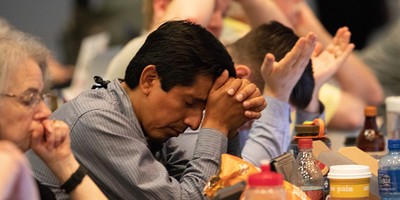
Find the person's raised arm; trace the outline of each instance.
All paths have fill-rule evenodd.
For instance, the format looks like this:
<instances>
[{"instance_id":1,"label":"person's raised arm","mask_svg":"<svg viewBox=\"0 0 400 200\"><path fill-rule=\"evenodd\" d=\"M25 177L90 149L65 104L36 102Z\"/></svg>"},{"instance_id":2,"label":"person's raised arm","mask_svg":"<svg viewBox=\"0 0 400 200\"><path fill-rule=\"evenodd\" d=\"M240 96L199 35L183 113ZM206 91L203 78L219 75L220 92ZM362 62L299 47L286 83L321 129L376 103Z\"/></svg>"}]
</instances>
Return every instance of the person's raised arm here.
<instances>
[{"instance_id":1,"label":"person's raised arm","mask_svg":"<svg viewBox=\"0 0 400 200\"><path fill-rule=\"evenodd\" d=\"M314 33L309 33L306 37L300 38L290 52L286 54L284 58L278 62L275 62L275 57L271 54L267 54L263 64L261 68L261 73L262 77L265 82L264 94L270 96L274 97L284 102L289 102L290 94L295 84L296 84L305 68L310 60L311 53L313 52L316 42L316 37Z\"/></svg>"},{"instance_id":2,"label":"person's raised arm","mask_svg":"<svg viewBox=\"0 0 400 200\"><path fill-rule=\"evenodd\" d=\"M162 0L154 0L155 9L163 9L162 16L158 16L158 19L154 22L155 27L152 28L156 29L160 25L166 21L171 20L188 20L199 24L205 27L209 22L211 18L213 11L217 5L217 0L172 0L168 5L168 1ZM166 9L162 8L166 6Z\"/></svg>"},{"instance_id":3,"label":"person's raised arm","mask_svg":"<svg viewBox=\"0 0 400 200\"><path fill-rule=\"evenodd\" d=\"M311 54L315 46L316 39L314 34L310 33L307 37L299 39L291 51L287 53L283 59L276 63L273 54L267 54L262 65L261 70L262 77L265 82L264 94L268 101L268 107L262 111L262 117L254 122L250 130L249 137L244 146L242 153L243 159L256 165L259 165L259 161L263 159L271 159L280 155L287 150L290 141L289 118L290 107L289 100L291 92L304 70L310 60Z\"/></svg>"},{"instance_id":4,"label":"person's raised arm","mask_svg":"<svg viewBox=\"0 0 400 200\"><path fill-rule=\"evenodd\" d=\"M377 79L367 65L363 62L353 53L351 53L348 58L343 64L343 67L340 68L335 75L335 77L343 90L355 95L360 98L367 103L376 105L382 102L383 98L383 91ZM324 47L328 46L334 39L328 32L321 23L307 4L304 2L299 5L299 14L297 15L299 18L294 26L296 31L300 36L311 31L315 32L318 36L319 41L321 42ZM354 78L355 74L358 78L356 79Z\"/></svg>"},{"instance_id":5,"label":"person's raised arm","mask_svg":"<svg viewBox=\"0 0 400 200\"><path fill-rule=\"evenodd\" d=\"M341 68L343 64L351 53L355 45L350 43L350 33L347 27L343 27L338 30L332 43L328 45L328 47L324 49L320 44L316 46L312 56L313 75L315 80L315 86L313 92L312 98L310 104L303 110L310 113L316 113L320 112L320 104L318 96L319 95L319 91L323 84L327 82L337 71L337 70Z\"/></svg>"},{"instance_id":6,"label":"person's raised arm","mask_svg":"<svg viewBox=\"0 0 400 200\"><path fill-rule=\"evenodd\" d=\"M292 27L292 25L286 17L280 10L278 6L276 5L274 1L270 0L236 0L242 7L248 17L249 23L253 28L258 26L264 23L268 23L273 20L278 21L288 27Z\"/></svg>"}]
</instances>

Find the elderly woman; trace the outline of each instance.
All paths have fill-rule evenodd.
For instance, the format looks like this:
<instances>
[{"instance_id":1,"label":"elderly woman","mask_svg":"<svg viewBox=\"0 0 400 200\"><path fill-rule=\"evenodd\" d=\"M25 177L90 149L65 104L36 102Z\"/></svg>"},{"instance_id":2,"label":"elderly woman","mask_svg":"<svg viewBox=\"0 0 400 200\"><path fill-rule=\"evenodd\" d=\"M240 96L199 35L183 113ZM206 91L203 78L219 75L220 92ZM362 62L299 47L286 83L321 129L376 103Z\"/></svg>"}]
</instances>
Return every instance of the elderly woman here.
<instances>
[{"instance_id":1,"label":"elderly woman","mask_svg":"<svg viewBox=\"0 0 400 200\"><path fill-rule=\"evenodd\" d=\"M26 34L16 30L10 29L7 30L3 29L0 33L0 135L1 145L11 145L3 142L8 141L18 146L19 149L24 152L31 149L41 158L58 178L62 188L69 192L73 199L106 199L102 193L86 173L85 169L79 165L70 148L70 142L69 129L65 122L47 119L52 113L43 101L44 80L43 76L46 68L46 61L49 56L48 50L38 41L34 38ZM41 197L47 199L54 198L54 194L37 180ZM10 198L14 198L18 196L15 192L11 192L12 197L4 197L5 199ZM5 176L10 172L6 171L0 171L1 177ZM5 184L5 187L11 188L12 186ZM0 194L2 190L8 190L0 187ZM35 199L33 196L29 199ZM8 175L12 176L12 172Z\"/></svg>"}]
</instances>

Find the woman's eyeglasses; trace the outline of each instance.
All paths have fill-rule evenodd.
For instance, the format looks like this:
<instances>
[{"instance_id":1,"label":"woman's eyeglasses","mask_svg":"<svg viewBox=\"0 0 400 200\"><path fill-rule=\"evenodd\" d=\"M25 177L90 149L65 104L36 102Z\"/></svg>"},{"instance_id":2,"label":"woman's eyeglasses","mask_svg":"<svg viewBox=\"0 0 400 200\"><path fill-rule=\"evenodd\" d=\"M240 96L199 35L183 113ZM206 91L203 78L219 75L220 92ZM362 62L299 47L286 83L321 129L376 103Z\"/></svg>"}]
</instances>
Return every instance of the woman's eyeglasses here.
<instances>
[{"instance_id":1,"label":"woman's eyeglasses","mask_svg":"<svg viewBox=\"0 0 400 200\"><path fill-rule=\"evenodd\" d=\"M24 105L31 107L38 104L43 100L51 97L51 94L43 94L39 92L35 91L29 91L28 93L21 95L17 95L10 93L0 93L0 96L15 98L21 103Z\"/></svg>"}]
</instances>

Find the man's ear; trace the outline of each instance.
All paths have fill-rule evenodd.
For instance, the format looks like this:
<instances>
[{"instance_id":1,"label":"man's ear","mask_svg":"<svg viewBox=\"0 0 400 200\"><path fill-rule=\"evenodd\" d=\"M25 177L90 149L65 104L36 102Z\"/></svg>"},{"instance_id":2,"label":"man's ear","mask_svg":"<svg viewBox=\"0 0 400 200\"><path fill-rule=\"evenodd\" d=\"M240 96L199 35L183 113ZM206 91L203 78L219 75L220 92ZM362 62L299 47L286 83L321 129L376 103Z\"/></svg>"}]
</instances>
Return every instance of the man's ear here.
<instances>
[{"instance_id":1,"label":"man's ear","mask_svg":"<svg viewBox=\"0 0 400 200\"><path fill-rule=\"evenodd\" d=\"M153 0L153 22L157 22L162 19L167 8L171 0Z\"/></svg>"},{"instance_id":2,"label":"man's ear","mask_svg":"<svg viewBox=\"0 0 400 200\"><path fill-rule=\"evenodd\" d=\"M235 68L237 76L237 78L248 79L250 79L251 74L251 70L250 69L247 65L237 64L236 63Z\"/></svg>"},{"instance_id":3,"label":"man's ear","mask_svg":"<svg viewBox=\"0 0 400 200\"><path fill-rule=\"evenodd\" d=\"M148 95L150 92L153 85L154 87L154 82L158 77L155 65L149 65L145 67L142 72L139 83L140 88L145 95Z\"/></svg>"}]
</instances>

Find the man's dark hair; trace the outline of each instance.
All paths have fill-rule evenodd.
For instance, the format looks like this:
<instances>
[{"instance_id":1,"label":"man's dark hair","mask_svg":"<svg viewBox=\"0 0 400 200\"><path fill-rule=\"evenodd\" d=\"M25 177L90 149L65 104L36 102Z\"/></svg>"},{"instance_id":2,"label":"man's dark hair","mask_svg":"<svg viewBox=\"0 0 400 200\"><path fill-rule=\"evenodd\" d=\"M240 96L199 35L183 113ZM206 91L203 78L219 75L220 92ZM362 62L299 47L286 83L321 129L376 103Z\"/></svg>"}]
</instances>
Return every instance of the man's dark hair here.
<instances>
[{"instance_id":1,"label":"man's dark hair","mask_svg":"<svg viewBox=\"0 0 400 200\"><path fill-rule=\"evenodd\" d=\"M225 69L228 70L230 76L237 76L234 68L232 59L225 48L220 41L204 28L198 25L188 21L170 21L163 24L148 36L144 44L130 62L125 73L125 79L126 83L130 88L134 88L138 86L141 74L144 68L149 65L155 65L159 77L161 82L161 86L164 91L168 91L175 86L191 86L199 75L203 75L211 77L213 81L222 74Z\"/></svg>"},{"instance_id":2,"label":"man's dark hair","mask_svg":"<svg viewBox=\"0 0 400 200\"><path fill-rule=\"evenodd\" d=\"M264 82L261 76L260 69L266 54L271 53L275 56L276 61L280 61L294 46L299 38L291 29L275 21L268 24L264 24L252 30L242 38L227 47L229 49L235 63L246 65L252 69L251 81L255 83L262 91L264 87ZM299 108L305 108L310 103L315 83L313 75L312 64L309 62L299 80L296 84L291 93L290 100L291 104Z\"/></svg>"}]
</instances>

